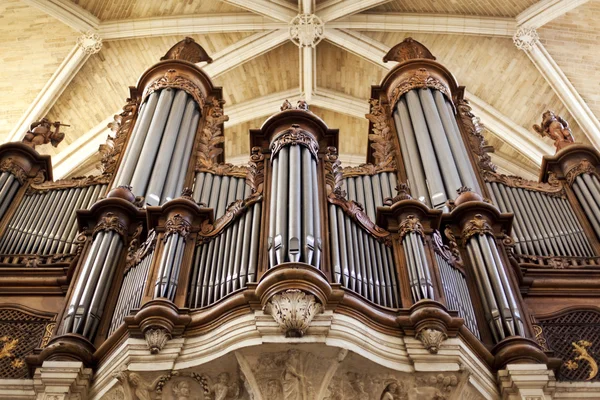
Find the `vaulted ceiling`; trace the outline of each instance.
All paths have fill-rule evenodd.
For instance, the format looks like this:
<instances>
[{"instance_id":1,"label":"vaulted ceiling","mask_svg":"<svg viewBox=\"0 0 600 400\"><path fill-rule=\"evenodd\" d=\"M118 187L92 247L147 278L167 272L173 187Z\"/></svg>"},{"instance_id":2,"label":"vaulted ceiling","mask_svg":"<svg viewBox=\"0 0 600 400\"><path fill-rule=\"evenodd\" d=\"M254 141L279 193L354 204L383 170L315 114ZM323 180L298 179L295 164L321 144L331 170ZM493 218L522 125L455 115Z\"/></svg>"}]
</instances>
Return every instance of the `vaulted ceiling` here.
<instances>
[{"instance_id":1,"label":"vaulted ceiling","mask_svg":"<svg viewBox=\"0 0 600 400\"><path fill-rule=\"evenodd\" d=\"M532 129L546 109L552 109L570 122L576 142L600 144L600 53L596 49L600 33L600 0L322 0L297 2L281 0L0 0L0 89L0 140L20 140L29 121L45 116L72 126L65 128L66 138L56 149L47 144L37 150L53 156L57 176L92 172L98 144L104 141L111 116L119 111L140 74L154 63L174 44L186 36L192 36L216 60L203 68L223 90L230 121L226 125L226 159L242 163L249 152L248 129L259 127L269 114L276 112L283 99L307 99L313 111L331 127L340 129L340 152L343 162L357 164L365 161L368 127L365 117L371 86L378 84L392 66L382 63L382 57L389 48L409 36L423 43L467 88L467 95L486 127L485 135L496 149L493 158L503 172L517 173L533 179L544 154L554 151L549 140L538 137ZM301 11L318 15L325 23L324 39L314 48L300 48L290 41L287 23ZM97 32L103 41L101 50L93 55L82 54L76 45L77 38L87 30ZM516 47L512 38L519 28L535 28L540 39L524 52Z\"/></svg>"}]
</instances>

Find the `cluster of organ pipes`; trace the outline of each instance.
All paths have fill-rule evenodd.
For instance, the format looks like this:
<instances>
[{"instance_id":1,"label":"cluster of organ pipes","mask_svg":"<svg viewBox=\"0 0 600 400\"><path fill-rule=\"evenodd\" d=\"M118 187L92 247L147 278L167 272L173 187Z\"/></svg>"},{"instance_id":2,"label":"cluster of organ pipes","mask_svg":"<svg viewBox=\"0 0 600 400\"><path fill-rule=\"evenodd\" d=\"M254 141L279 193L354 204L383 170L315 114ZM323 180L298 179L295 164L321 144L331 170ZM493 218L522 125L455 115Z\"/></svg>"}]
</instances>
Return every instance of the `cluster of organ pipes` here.
<instances>
[{"instance_id":1,"label":"cluster of organ pipes","mask_svg":"<svg viewBox=\"0 0 600 400\"><path fill-rule=\"evenodd\" d=\"M75 270L57 334L78 334L97 344L120 329L125 319L152 301L167 301L196 313L255 288L264 276L303 264L303 270L315 271L347 295L387 313L425 303L439 302L463 319L468 330L491 345L511 336L529 336L516 278L508 264L517 263L514 255L584 259L596 256L597 239L585 232L600 232L600 183L595 165L584 165L579 173L563 174L561 192L549 190L545 184L510 183L492 171L485 175L477 162L486 156L469 142L480 132L460 118L458 88L431 57L419 58L417 66L397 55L398 64L374 91L372 121L368 158L372 163L343 170L326 152L338 146L338 135L305 106L294 108L289 103L249 136L253 152L248 166L231 166L223 160L223 115L221 93L194 63L168 58L143 75L129 120L116 135L114 153L102 155L115 166L99 178L32 184L35 171L22 179L5 169L0 176L0 215L5 214L0 234L0 256L12 255L17 264L34 254L46 257L62 252ZM514 254L510 249L505 234L514 237ZM410 193L400 194L396 187L408 187ZM429 68L437 73L422 78ZM50 257L39 262L53 266ZM557 160L551 168L562 168Z\"/></svg>"}]
</instances>

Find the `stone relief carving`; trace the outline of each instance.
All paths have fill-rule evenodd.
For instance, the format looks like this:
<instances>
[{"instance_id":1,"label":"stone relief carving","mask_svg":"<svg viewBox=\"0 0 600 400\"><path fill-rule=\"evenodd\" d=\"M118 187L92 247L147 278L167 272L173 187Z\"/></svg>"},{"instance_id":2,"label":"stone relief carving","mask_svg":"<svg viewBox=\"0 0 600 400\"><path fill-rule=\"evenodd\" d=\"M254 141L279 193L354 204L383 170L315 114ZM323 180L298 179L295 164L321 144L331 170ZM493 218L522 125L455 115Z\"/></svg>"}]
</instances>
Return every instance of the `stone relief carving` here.
<instances>
[{"instance_id":1,"label":"stone relief carving","mask_svg":"<svg viewBox=\"0 0 600 400\"><path fill-rule=\"evenodd\" d=\"M310 325L314 317L324 309L321 304L317 302L314 296L307 294L300 290L294 289L290 289L272 296L264 308L265 312L273 316L273 317L287 337L302 337Z\"/></svg>"},{"instance_id":2,"label":"stone relief carving","mask_svg":"<svg viewBox=\"0 0 600 400\"><path fill-rule=\"evenodd\" d=\"M164 329L160 328L151 328L144 332L145 338L148 348L152 354L156 354L160 352L164 347L170 338L170 334Z\"/></svg>"},{"instance_id":3,"label":"stone relief carving","mask_svg":"<svg viewBox=\"0 0 600 400\"><path fill-rule=\"evenodd\" d=\"M430 353L435 354L437 353L440 347L442 342L447 339L447 334L439 330L427 328L419 331L416 337L422 342L424 346Z\"/></svg>"}]
</instances>

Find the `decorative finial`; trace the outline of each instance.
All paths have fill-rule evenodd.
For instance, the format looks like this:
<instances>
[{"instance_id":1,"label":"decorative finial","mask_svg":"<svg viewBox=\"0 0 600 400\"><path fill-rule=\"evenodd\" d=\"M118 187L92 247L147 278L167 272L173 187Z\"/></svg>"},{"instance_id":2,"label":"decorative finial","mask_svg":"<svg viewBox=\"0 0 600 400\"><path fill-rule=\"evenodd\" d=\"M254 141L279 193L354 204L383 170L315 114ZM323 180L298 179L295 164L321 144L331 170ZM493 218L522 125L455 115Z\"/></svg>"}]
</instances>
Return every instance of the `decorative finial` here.
<instances>
[{"instance_id":1,"label":"decorative finial","mask_svg":"<svg viewBox=\"0 0 600 400\"><path fill-rule=\"evenodd\" d=\"M396 186L396 190L398 194L394 197L392 199L392 197L384 199L384 205L389 206L391 206L396 203L403 200L409 200L413 198L410 195L410 190L407 184L405 183L400 183Z\"/></svg>"},{"instance_id":2,"label":"decorative finial","mask_svg":"<svg viewBox=\"0 0 600 400\"><path fill-rule=\"evenodd\" d=\"M192 199L193 191L191 188L187 187L186 187L182 190L181 195L182 198Z\"/></svg>"},{"instance_id":3,"label":"decorative finial","mask_svg":"<svg viewBox=\"0 0 600 400\"><path fill-rule=\"evenodd\" d=\"M559 116L555 115L553 111L547 110L542 116L542 120L541 125L533 125L533 129L542 137L548 137L554 140L554 144L557 150L557 151L569 145L574 143L574 139L572 133L566 120L565 120Z\"/></svg>"},{"instance_id":4,"label":"decorative finial","mask_svg":"<svg viewBox=\"0 0 600 400\"><path fill-rule=\"evenodd\" d=\"M57 147L60 142L65 138L65 134L59 131L61 126L69 127L70 125L61 124L60 121L52 122L45 118L44 118L39 121L32 123L22 142L27 145L35 149L36 146L51 143L53 147ZM50 129L54 126L54 132Z\"/></svg>"},{"instance_id":5,"label":"decorative finial","mask_svg":"<svg viewBox=\"0 0 600 400\"><path fill-rule=\"evenodd\" d=\"M190 37L187 37L182 40L169 49L165 55L160 60L182 60L198 64L196 63L204 62L211 63L212 59L203 48Z\"/></svg>"},{"instance_id":6,"label":"decorative finial","mask_svg":"<svg viewBox=\"0 0 600 400\"><path fill-rule=\"evenodd\" d=\"M308 103L304 100L298 100L297 105L297 109L305 111L309 111L309 107Z\"/></svg>"},{"instance_id":7,"label":"decorative finial","mask_svg":"<svg viewBox=\"0 0 600 400\"><path fill-rule=\"evenodd\" d=\"M383 62L394 61L401 63L413 59L429 59L434 60L436 59L428 49L421 43L409 37L405 39L405 40L391 48L388 53L384 57Z\"/></svg>"},{"instance_id":8,"label":"decorative finial","mask_svg":"<svg viewBox=\"0 0 600 400\"><path fill-rule=\"evenodd\" d=\"M289 100L286 99L283 103L281 107L280 108L281 111L290 110L288 109L293 109L293 107Z\"/></svg>"}]
</instances>

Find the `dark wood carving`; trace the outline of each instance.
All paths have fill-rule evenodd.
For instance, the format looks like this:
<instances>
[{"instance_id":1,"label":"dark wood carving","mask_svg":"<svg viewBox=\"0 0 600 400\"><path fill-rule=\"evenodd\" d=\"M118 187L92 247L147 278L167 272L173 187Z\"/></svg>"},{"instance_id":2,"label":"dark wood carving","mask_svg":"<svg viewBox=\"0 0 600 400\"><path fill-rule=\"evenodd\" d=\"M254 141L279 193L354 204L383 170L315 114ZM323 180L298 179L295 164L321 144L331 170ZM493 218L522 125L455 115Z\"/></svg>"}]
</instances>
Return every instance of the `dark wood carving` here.
<instances>
[{"instance_id":1,"label":"dark wood carving","mask_svg":"<svg viewBox=\"0 0 600 400\"><path fill-rule=\"evenodd\" d=\"M482 133L485 127L480 122L479 118L472 113L472 109L468 101L460 96L460 97L456 104L459 118L469 137L468 143L472 151L474 152L478 159L478 165L482 171L486 171L495 172L497 167L492 162L488 153L494 149L487 145Z\"/></svg>"},{"instance_id":2,"label":"dark wood carving","mask_svg":"<svg viewBox=\"0 0 600 400\"><path fill-rule=\"evenodd\" d=\"M559 116L555 115L553 111L549 110L543 113L541 125L533 125L533 129L542 137L548 137L552 139L557 150L557 151L575 142L570 128L568 122Z\"/></svg>"},{"instance_id":3,"label":"dark wood carving","mask_svg":"<svg viewBox=\"0 0 600 400\"><path fill-rule=\"evenodd\" d=\"M364 116L372 123L372 133L369 134L369 140L374 151L373 155L377 169L395 171L396 167L396 154L395 143L392 130L387 122L389 121L384 108L377 99L370 99L370 103L371 109L370 113Z\"/></svg>"},{"instance_id":4,"label":"dark wood carving","mask_svg":"<svg viewBox=\"0 0 600 400\"><path fill-rule=\"evenodd\" d=\"M401 97L404 94L414 89L421 88L426 88L424 87L435 89L443 93L448 99L452 99L450 88L448 87L446 83L434 76L425 68L420 68L415 70L412 74L405 79L401 80L393 89L388 100L390 105L395 105Z\"/></svg>"},{"instance_id":5,"label":"dark wood carving","mask_svg":"<svg viewBox=\"0 0 600 400\"><path fill-rule=\"evenodd\" d=\"M390 49L383 59L384 62L395 61L400 63L414 59L426 59L437 60L428 49L424 45L408 36L408 38Z\"/></svg>"},{"instance_id":6,"label":"dark wood carving","mask_svg":"<svg viewBox=\"0 0 600 400\"><path fill-rule=\"evenodd\" d=\"M22 166L11 157L8 157L0 162L0 171L5 172L10 172L19 182L22 185L28 177L27 173ZM44 174L40 170L40 176L43 181L44 178Z\"/></svg>"},{"instance_id":7,"label":"dark wood carving","mask_svg":"<svg viewBox=\"0 0 600 400\"><path fill-rule=\"evenodd\" d=\"M50 120L44 118L39 121L32 123L22 142L27 145L35 149L36 146L51 143L52 147L57 147L60 142L65 138L65 134L59 131L61 126L69 127L70 125L61 124L60 121L51 122ZM53 127L55 131L51 131Z\"/></svg>"},{"instance_id":8,"label":"dark wood carving","mask_svg":"<svg viewBox=\"0 0 600 400\"><path fill-rule=\"evenodd\" d=\"M145 88L142 98L142 102L151 94L157 91L159 91L165 88L171 88L183 90L189 94L197 103L202 109L207 101L201 88L185 76L179 74L178 70L173 68L167 70L164 75L153 82Z\"/></svg>"},{"instance_id":9,"label":"dark wood carving","mask_svg":"<svg viewBox=\"0 0 600 400\"><path fill-rule=\"evenodd\" d=\"M161 60L182 60L194 63L206 62L210 64L213 60L199 44L195 42L193 38L186 37L168 50L165 56L161 57Z\"/></svg>"},{"instance_id":10,"label":"dark wood carving","mask_svg":"<svg viewBox=\"0 0 600 400\"><path fill-rule=\"evenodd\" d=\"M557 179L555 174L551 172L550 173L547 183L538 182L530 180L517 176L500 174L488 170L484 170L483 175L486 182L496 182L510 187L521 188L526 190L542 192L546 194L558 197L566 197L564 185L561 181Z\"/></svg>"},{"instance_id":11,"label":"dark wood carving","mask_svg":"<svg viewBox=\"0 0 600 400\"><path fill-rule=\"evenodd\" d=\"M599 175L595 166L587 159L583 159L578 163L572 167L566 172L565 177L569 185L573 185L573 183L578 176L586 173L591 175L595 175L596 177L600 179L600 175Z\"/></svg>"}]
</instances>

